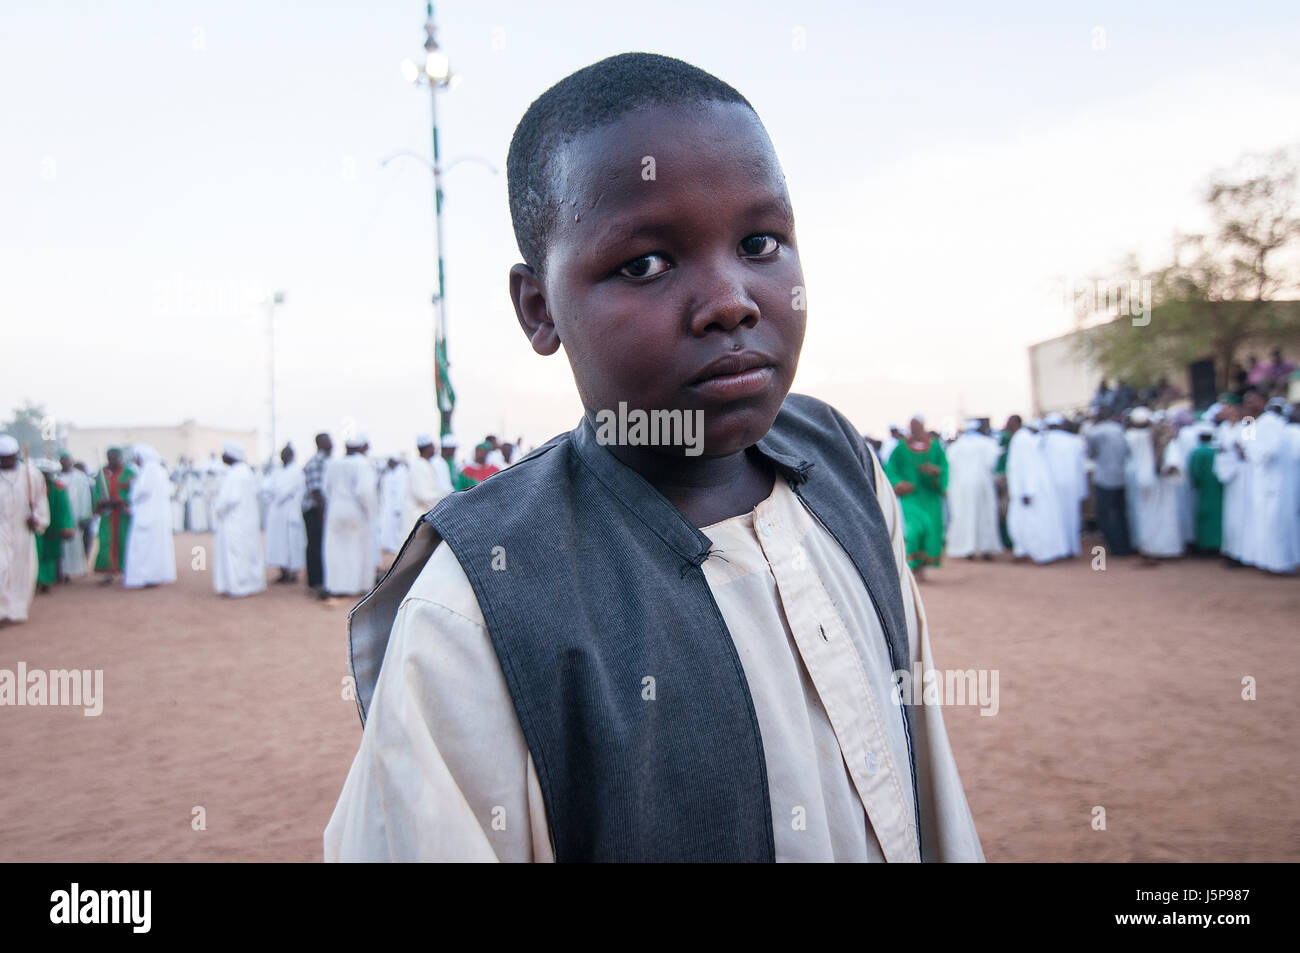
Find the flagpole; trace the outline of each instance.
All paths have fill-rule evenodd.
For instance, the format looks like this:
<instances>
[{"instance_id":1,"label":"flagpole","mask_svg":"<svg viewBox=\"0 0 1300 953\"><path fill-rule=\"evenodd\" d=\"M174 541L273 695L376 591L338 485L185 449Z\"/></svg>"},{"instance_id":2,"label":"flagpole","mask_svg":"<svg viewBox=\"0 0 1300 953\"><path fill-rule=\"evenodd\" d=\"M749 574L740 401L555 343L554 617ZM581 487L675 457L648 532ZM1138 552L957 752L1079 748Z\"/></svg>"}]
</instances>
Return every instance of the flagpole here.
<instances>
[{"instance_id":1,"label":"flagpole","mask_svg":"<svg viewBox=\"0 0 1300 953\"><path fill-rule=\"evenodd\" d=\"M437 277L437 289L433 297L435 309L434 334L434 366L435 398L440 416L440 434L451 433L452 401L443 399L450 382L442 379L450 365L447 355L447 322L445 298L445 274L442 171L438 125L437 99L439 90L448 84L450 73L445 56L439 52L433 6L430 0L427 4L425 77L430 91L431 115L432 163Z\"/></svg>"}]
</instances>

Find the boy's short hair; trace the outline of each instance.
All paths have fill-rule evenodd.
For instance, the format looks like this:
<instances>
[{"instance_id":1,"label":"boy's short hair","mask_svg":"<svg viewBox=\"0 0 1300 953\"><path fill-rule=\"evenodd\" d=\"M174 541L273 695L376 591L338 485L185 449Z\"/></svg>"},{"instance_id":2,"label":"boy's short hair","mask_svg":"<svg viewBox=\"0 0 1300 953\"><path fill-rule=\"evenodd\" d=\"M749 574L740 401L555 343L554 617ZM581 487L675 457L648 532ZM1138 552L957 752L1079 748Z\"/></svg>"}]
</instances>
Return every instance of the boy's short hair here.
<instances>
[{"instance_id":1,"label":"boy's short hair","mask_svg":"<svg viewBox=\"0 0 1300 953\"><path fill-rule=\"evenodd\" d=\"M531 104L515 130L507 157L508 198L513 226L523 261L540 274L546 257L559 202L555 196L551 162L562 147L584 133L617 120L625 114L641 108L719 102L740 104L753 111L752 105L733 87L707 72L678 59L650 53L626 53L607 58L575 72L551 87Z\"/></svg>"}]
</instances>

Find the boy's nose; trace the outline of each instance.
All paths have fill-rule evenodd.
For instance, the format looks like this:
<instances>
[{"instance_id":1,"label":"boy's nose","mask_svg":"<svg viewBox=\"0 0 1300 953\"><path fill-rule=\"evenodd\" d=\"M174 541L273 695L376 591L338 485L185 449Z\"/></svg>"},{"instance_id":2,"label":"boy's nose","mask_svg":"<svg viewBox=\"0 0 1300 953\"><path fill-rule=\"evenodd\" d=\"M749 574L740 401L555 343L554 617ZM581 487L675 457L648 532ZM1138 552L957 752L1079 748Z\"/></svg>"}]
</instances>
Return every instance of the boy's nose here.
<instances>
[{"instance_id":1,"label":"boy's nose","mask_svg":"<svg viewBox=\"0 0 1300 953\"><path fill-rule=\"evenodd\" d=\"M695 305L692 309L690 329L693 334L702 335L713 328L729 331L742 324L752 327L759 320L759 307L746 288L740 271L741 263L737 262L715 270L703 281L695 298Z\"/></svg>"}]
</instances>

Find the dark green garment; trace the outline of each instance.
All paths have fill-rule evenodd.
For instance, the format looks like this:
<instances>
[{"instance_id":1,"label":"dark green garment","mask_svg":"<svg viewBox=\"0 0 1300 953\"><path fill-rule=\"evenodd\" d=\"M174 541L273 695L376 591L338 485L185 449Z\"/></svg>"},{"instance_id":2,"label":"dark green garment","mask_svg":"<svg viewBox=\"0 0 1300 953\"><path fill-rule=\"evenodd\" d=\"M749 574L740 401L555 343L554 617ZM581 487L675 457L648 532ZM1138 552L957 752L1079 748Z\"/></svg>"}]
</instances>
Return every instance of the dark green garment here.
<instances>
[{"instance_id":1,"label":"dark green garment","mask_svg":"<svg viewBox=\"0 0 1300 953\"><path fill-rule=\"evenodd\" d=\"M1001 451L994 474L1005 476L1011 434L1004 431L999 434L998 440ZM1013 549L1013 543L1007 529L1005 512L1000 502L999 509L999 532L1005 549ZM1000 497L1005 495L1000 493Z\"/></svg>"},{"instance_id":2,"label":"dark green garment","mask_svg":"<svg viewBox=\"0 0 1300 953\"><path fill-rule=\"evenodd\" d=\"M48 474L46 480L50 519L49 525L38 539L38 583L48 585L57 582L65 532L76 530L66 488L62 481Z\"/></svg>"},{"instance_id":3,"label":"dark green garment","mask_svg":"<svg viewBox=\"0 0 1300 953\"><path fill-rule=\"evenodd\" d=\"M940 565L943 547L943 500L948 486L948 468L945 454L939 440L931 439L929 446L923 453L912 451L906 440L900 441L892 453L886 469L887 476L895 488L903 481L913 484L915 491L899 497L903 515L909 567L914 569L924 565ZM923 463L932 463L940 469L937 475L923 474L919 468Z\"/></svg>"},{"instance_id":4,"label":"dark green garment","mask_svg":"<svg viewBox=\"0 0 1300 953\"><path fill-rule=\"evenodd\" d=\"M1195 513L1196 544L1202 550L1219 550L1222 542L1223 505L1223 492L1222 485L1214 473L1215 449L1208 445L1200 445L1189 454L1188 475L1196 494Z\"/></svg>"}]
</instances>

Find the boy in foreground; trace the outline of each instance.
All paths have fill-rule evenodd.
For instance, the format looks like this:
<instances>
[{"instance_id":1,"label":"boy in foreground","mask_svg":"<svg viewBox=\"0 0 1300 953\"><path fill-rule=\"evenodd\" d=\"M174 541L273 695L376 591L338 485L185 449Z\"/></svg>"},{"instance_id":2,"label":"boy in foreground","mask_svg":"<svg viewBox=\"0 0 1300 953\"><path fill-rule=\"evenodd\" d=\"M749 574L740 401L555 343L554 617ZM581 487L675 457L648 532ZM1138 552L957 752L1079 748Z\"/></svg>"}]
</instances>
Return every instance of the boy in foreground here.
<instances>
[{"instance_id":1,"label":"boy in foreground","mask_svg":"<svg viewBox=\"0 0 1300 953\"><path fill-rule=\"evenodd\" d=\"M510 270L510 290L521 326L539 355L565 349L586 411L581 424L470 491L446 498L421 520L385 581L354 610L349 625L359 710L366 725L361 746L325 835L326 860L975 861L983 858L938 707L895 704L893 672L932 665L923 610L909 570L896 499L880 467L848 420L818 400L790 394L805 329L803 282L784 177L762 124L741 94L711 75L669 57L628 53L602 61L563 80L532 104L516 131L507 161L512 218L524 262ZM638 413L675 424L651 435L629 421Z\"/></svg>"}]
</instances>

